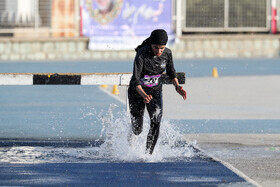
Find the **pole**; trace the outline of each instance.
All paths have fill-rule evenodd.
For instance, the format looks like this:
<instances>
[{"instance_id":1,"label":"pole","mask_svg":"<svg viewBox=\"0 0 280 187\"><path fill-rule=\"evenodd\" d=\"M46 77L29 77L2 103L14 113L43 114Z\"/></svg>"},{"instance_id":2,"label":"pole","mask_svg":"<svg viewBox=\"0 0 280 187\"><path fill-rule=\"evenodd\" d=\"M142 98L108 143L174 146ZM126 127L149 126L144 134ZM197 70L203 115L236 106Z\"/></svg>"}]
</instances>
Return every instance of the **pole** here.
<instances>
[{"instance_id":1,"label":"pole","mask_svg":"<svg viewBox=\"0 0 280 187\"><path fill-rule=\"evenodd\" d=\"M225 2L224 9L225 7L224 16L224 30L227 31L229 27L229 0L225 0Z\"/></svg>"},{"instance_id":2,"label":"pole","mask_svg":"<svg viewBox=\"0 0 280 187\"><path fill-rule=\"evenodd\" d=\"M176 3L176 34L177 38L180 38L182 35L182 13L181 8L182 10L182 2L181 0L177 0Z\"/></svg>"},{"instance_id":3,"label":"pole","mask_svg":"<svg viewBox=\"0 0 280 187\"><path fill-rule=\"evenodd\" d=\"M82 7L82 3L80 0L80 36L83 36L83 23L82 10L83 10Z\"/></svg>"},{"instance_id":4,"label":"pole","mask_svg":"<svg viewBox=\"0 0 280 187\"><path fill-rule=\"evenodd\" d=\"M272 34L276 34L277 32L277 11L276 4L276 0L272 0L272 5L271 9L272 7L272 11L271 14L272 12L271 26L271 30Z\"/></svg>"}]
</instances>

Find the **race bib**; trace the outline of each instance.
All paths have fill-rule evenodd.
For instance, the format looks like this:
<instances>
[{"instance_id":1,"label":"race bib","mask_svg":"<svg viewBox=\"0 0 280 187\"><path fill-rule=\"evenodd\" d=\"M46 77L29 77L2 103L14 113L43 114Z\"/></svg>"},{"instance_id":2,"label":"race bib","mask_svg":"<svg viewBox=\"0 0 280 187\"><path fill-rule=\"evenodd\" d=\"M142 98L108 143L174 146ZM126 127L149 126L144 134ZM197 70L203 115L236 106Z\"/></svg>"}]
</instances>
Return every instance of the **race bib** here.
<instances>
[{"instance_id":1,"label":"race bib","mask_svg":"<svg viewBox=\"0 0 280 187\"><path fill-rule=\"evenodd\" d=\"M145 75L144 78L141 79L142 85L149 87L153 87L158 85L159 83L159 78L162 76L159 74L157 75Z\"/></svg>"}]
</instances>

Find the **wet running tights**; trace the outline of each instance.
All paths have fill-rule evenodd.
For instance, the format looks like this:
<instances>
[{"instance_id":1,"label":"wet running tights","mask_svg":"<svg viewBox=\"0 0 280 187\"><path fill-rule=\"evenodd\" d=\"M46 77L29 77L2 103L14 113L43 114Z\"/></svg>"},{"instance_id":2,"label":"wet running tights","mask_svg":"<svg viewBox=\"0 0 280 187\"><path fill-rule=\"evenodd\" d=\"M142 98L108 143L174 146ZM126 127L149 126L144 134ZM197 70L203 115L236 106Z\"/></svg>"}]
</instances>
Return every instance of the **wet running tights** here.
<instances>
[{"instance_id":1,"label":"wet running tights","mask_svg":"<svg viewBox=\"0 0 280 187\"><path fill-rule=\"evenodd\" d=\"M150 129L147 137L146 150L149 154L152 154L158 139L160 128L160 124L162 116L162 93L161 89L157 90L151 90L153 89L145 90L146 94L152 95L153 99L149 103L145 104L142 97L135 91L129 89L128 93L129 103L131 118L132 126L132 130L135 135L138 135L142 132L143 128L143 119L145 107L146 106L150 119Z\"/></svg>"}]
</instances>

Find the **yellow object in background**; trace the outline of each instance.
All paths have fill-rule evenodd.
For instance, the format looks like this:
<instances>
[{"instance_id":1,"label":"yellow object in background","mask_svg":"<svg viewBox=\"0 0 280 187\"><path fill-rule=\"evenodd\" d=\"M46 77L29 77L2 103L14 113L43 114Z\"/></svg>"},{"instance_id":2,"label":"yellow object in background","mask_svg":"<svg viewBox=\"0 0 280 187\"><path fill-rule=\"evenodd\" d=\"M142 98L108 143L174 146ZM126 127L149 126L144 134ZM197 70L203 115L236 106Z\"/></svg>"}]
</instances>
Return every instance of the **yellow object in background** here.
<instances>
[{"instance_id":1,"label":"yellow object in background","mask_svg":"<svg viewBox=\"0 0 280 187\"><path fill-rule=\"evenodd\" d=\"M215 67L214 66L212 73L212 77L217 78L219 77L217 68Z\"/></svg>"},{"instance_id":2,"label":"yellow object in background","mask_svg":"<svg viewBox=\"0 0 280 187\"><path fill-rule=\"evenodd\" d=\"M120 93L117 85L114 85L112 90L112 94L117 95L121 94Z\"/></svg>"}]
</instances>

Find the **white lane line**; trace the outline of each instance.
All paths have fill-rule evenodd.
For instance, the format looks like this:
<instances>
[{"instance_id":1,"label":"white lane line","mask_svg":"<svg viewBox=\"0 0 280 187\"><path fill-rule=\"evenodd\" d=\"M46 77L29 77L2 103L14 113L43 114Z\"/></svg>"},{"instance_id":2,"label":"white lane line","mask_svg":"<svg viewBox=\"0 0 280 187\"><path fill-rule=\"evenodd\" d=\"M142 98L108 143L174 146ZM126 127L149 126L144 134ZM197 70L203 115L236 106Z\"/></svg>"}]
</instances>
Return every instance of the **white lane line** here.
<instances>
[{"instance_id":1,"label":"white lane line","mask_svg":"<svg viewBox=\"0 0 280 187\"><path fill-rule=\"evenodd\" d=\"M126 105L126 102L120 98L120 97L113 94L109 91L111 89L106 89L102 88L99 86L98 86L100 90L112 97L125 105Z\"/></svg>"},{"instance_id":2,"label":"white lane line","mask_svg":"<svg viewBox=\"0 0 280 187\"><path fill-rule=\"evenodd\" d=\"M257 187L262 187L262 185L261 185L246 175L241 171L239 170L229 163L222 160L208 153L201 148L198 147L194 145L191 146L193 146L197 149L203 153L207 156L218 162L219 162L232 171L242 178L246 180L248 182L256 186Z\"/></svg>"}]
</instances>

